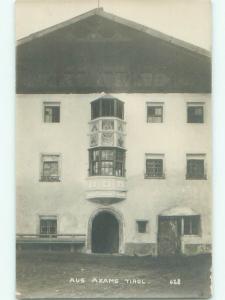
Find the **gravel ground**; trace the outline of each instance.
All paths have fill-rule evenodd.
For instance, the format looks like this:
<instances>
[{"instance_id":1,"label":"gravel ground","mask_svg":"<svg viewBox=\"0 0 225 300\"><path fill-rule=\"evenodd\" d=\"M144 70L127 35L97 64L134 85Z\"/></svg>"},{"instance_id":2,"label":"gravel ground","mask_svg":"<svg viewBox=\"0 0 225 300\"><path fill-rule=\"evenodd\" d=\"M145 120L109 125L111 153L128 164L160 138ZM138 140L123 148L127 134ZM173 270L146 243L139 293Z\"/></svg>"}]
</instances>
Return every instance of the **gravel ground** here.
<instances>
[{"instance_id":1,"label":"gravel ground","mask_svg":"<svg viewBox=\"0 0 225 300\"><path fill-rule=\"evenodd\" d=\"M90 255L77 253L59 252L54 252L22 251L17 253L17 299L30 298L104 298L122 297L127 298L158 298L162 297L179 298L208 298L210 295L210 275L211 257L208 255L201 255L193 257L176 257L168 258L136 257L108 255Z\"/></svg>"}]
</instances>

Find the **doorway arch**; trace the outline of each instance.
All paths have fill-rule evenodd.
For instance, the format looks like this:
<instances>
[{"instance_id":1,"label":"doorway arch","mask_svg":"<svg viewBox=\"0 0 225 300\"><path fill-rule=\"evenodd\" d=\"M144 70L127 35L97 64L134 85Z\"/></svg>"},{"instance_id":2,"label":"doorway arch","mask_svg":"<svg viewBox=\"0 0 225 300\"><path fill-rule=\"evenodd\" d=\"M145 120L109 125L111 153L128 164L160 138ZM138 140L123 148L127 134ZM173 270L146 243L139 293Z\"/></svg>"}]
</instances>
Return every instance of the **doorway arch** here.
<instances>
[{"instance_id":1,"label":"doorway arch","mask_svg":"<svg viewBox=\"0 0 225 300\"><path fill-rule=\"evenodd\" d=\"M88 228L87 243L87 252L92 253L122 253L123 224L121 215L113 209L108 209L102 208L104 209L99 209L92 214L89 220Z\"/></svg>"}]
</instances>

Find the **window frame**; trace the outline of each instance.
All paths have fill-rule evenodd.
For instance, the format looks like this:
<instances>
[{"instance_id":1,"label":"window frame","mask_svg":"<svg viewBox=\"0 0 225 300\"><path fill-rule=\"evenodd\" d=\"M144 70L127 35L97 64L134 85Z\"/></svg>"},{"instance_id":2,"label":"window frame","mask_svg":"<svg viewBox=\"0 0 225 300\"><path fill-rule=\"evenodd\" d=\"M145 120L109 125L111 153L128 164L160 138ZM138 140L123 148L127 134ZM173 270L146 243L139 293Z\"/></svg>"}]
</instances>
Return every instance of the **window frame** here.
<instances>
[{"instance_id":1,"label":"window frame","mask_svg":"<svg viewBox=\"0 0 225 300\"><path fill-rule=\"evenodd\" d=\"M147 102L146 105L146 122L150 124L161 124L165 122L165 118L164 113L165 115L164 109L165 111L164 106L164 102ZM154 115L153 117L159 117L161 118L161 122L151 122L149 121L148 110L150 107L155 108L161 108L161 115L159 116Z\"/></svg>"},{"instance_id":2,"label":"window frame","mask_svg":"<svg viewBox=\"0 0 225 300\"><path fill-rule=\"evenodd\" d=\"M186 109L186 123L189 124L205 124L205 102L187 102ZM197 121L194 122L190 120L189 119L189 108L201 108L202 110L202 121L200 122L195 122Z\"/></svg>"},{"instance_id":3,"label":"window frame","mask_svg":"<svg viewBox=\"0 0 225 300\"><path fill-rule=\"evenodd\" d=\"M38 233L41 238L57 238L58 233L59 229L58 222L58 216L56 215L39 215L39 216ZM47 221L51 221L51 220L56 222L56 231L53 233L48 233L50 232L44 233L42 233L41 228L42 227L41 222L46 220ZM49 231L49 228L48 229Z\"/></svg>"},{"instance_id":4,"label":"window frame","mask_svg":"<svg viewBox=\"0 0 225 300\"><path fill-rule=\"evenodd\" d=\"M59 153L41 153L40 156L40 168L39 175L40 173L39 181L42 182L50 182L48 183L57 182L61 182L62 180L62 175L61 171L62 167L61 168L62 160L62 155ZM44 177L48 177L43 175L45 174L43 173L44 169L43 170L44 164L44 159L43 161L44 156L57 156L58 158L58 175L56 179L55 177L55 180L53 175L52 180L44 180ZM51 177L50 175L49 177Z\"/></svg>"},{"instance_id":5,"label":"window frame","mask_svg":"<svg viewBox=\"0 0 225 300\"><path fill-rule=\"evenodd\" d=\"M189 216L185 216L181 217L183 218L183 236L201 236L201 215L190 215ZM193 233L193 218L197 218L198 222L197 227L197 233ZM190 232L190 233L185 232L185 220L187 220L190 219L189 221L191 221L188 226L189 226Z\"/></svg>"},{"instance_id":6,"label":"window frame","mask_svg":"<svg viewBox=\"0 0 225 300\"><path fill-rule=\"evenodd\" d=\"M57 101L44 101L42 104L42 120L44 124L57 124L61 123L61 102ZM52 121L50 122L45 121L45 108L48 107L58 107L59 109L59 121L55 122Z\"/></svg>"},{"instance_id":7,"label":"window frame","mask_svg":"<svg viewBox=\"0 0 225 300\"><path fill-rule=\"evenodd\" d=\"M163 154L157 154L149 153L145 153L145 167L144 178L147 179L165 179L165 155ZM150 160L161 160L162 162L162 169L161 176L149 176L148 172L147 171L147 161Z\"/></svg>"},{"instance_id":8,"label":"window frame","mask_svg":"<svg viewBox=\"0 0 225 300\"><path fill-rule=\"evenodd\" d=\"M149 233L149 220L143 219L137 219L136 222L136 232L139 234L144 234ZM140 231L140 226L139 228L140 223L144 223L145 225L145 231Z\"/></svg>"},{"instance_id":9,"label":"window frame","mask_svg":"<svg viewBox=\"0 0 225 300\"><path fill-rule=\"evenodd\" d=\"M206 154L186 154L186 174L185 176L186 180L207 180L207 176L206 159ZM197 176L192 176L189 172L188 161L190 160L195 161L193 160L199 161L203 161L203 175L201 177Z\"/></svg>"}]
</instances>

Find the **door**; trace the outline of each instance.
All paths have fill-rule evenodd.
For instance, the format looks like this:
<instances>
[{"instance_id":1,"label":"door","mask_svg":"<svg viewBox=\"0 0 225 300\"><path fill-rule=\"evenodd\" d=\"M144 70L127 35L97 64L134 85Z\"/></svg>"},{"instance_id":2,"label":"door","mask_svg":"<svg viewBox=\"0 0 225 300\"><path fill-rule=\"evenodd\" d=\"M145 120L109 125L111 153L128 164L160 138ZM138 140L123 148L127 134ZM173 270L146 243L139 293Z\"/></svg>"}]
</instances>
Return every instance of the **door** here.
<instances>
[{"instance_id":1,"label":"door","mask_svg":"<svg viewBox=\"0 0 225 300\"><path fill-rule=\"evenodd\" d=\"M118 253L119 247L119 225L118 221L115 216L110 213L106 212L102 212L97 215L94 219L92 223L92 252L95 253Z\"/></svg>"},{"instance_id":2,"label":"door","mask_svg":"<svg viewBox=\"0 0 225 300\"><path fill-rule=\"evenodd\" d=\"M159 216L158 223L158 255L165 256L176 255L181 253L181 217L171 217Z\"/></svg>"}]
</instances>

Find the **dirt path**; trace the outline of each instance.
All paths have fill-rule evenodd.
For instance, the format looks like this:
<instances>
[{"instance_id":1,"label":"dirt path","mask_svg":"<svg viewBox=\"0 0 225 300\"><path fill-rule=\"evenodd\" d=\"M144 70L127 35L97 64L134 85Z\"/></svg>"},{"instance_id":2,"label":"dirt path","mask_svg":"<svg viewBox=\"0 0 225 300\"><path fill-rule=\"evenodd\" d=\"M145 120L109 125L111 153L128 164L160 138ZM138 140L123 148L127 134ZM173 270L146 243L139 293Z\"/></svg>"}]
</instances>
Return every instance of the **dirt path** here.
<instances>
[{"instance_id":1,"label":"dirt path","mask_svg":"<svg viewBox=\"0 0 225 300\"><path fill-rule=\"evenodd\" d=\"M106 255L88 255L75 253L45 252L26 252L24 251L17 254L17 292L21 295L17 298L60 298L64 297L72 298L95 297L103 298L112 297L127 297L131 298L154 297L186 297L205 298L210 295L210 273L211 257L206 255L193 257L163 258L118 256Z\"/></svg>"}]
</instances>

